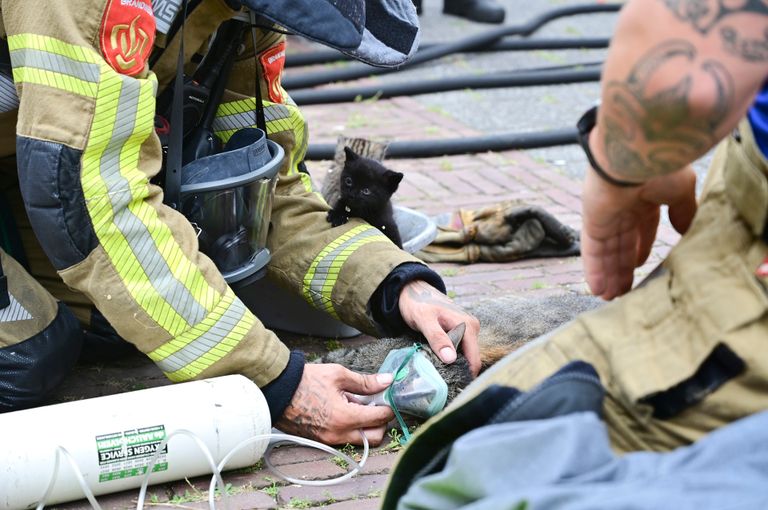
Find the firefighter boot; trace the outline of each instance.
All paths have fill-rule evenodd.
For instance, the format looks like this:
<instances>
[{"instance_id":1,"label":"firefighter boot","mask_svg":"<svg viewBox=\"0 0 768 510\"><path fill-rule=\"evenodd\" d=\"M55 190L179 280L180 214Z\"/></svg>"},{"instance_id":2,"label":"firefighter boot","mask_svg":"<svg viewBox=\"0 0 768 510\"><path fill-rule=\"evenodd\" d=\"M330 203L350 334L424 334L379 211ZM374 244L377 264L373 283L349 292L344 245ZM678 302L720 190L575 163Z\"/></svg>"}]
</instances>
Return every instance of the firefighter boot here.
<instances>
[{"instance_id":1,"label":"firefighter boot","mask_svg":"<svg viewBox=\"0 0 768 510\"><path fill-rule=\"evenodd\" d=\"M444 5L443 12L478 22L499 24L503 22L505 17L505 9L494 0L444 0Z\"/></svg>"}]
</instances>

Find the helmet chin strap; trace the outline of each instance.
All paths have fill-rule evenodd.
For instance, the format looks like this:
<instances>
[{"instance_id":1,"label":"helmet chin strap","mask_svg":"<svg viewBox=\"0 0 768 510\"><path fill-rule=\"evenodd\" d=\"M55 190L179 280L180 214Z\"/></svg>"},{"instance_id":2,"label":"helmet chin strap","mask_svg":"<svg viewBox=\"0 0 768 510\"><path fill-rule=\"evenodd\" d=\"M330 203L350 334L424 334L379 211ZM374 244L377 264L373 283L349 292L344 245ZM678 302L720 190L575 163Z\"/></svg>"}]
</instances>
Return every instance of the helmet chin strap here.
<instances>
[{"instance_id":1,"label":"helmet chin strap","mask_svg":"<svg viewBox=\"0 0 768 510\"><path fill-rule=\"evenodd\" d=\"M255 77L254 81L255 85L255 101L256 105L255 114L256 126L264 131L264 133L268 135L264 112L263 102L261 93L260 78L260 61L257 49L257 38L256 31L257 27L256 20L256 15L254 11L248 8L248 12L251 29L252 41L254 53L254 61Z\"/></svg>"},{"instance_id":2,"label":"helmet chin strap","mask_svg":"<svg viewBox=\"0 0 768 510\"><path fill-rule=\"evenodd\" d=\"M180 41L176 77L174 83L174 88L171 114L169 143L165 168L164 197L164 203L176 210L180 210L181 169L182 165L183 137L183 99L184 87L183 83L184 53L184 30L187 14L187 0L182 0Z\"/></svg>"}]
</instances>

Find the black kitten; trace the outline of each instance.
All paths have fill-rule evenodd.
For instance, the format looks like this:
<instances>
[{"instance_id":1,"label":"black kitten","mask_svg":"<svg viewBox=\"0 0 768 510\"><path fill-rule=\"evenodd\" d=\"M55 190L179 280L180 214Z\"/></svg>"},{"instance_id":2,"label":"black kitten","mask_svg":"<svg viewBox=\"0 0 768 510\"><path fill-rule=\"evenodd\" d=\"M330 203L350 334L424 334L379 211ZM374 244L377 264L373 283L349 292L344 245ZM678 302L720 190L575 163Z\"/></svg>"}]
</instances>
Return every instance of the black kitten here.
<instances>
[{"instance_id":1,"label":"black kitten","mask_svg":"<svg viewBox=\"0 0 768 510\"><path fill-rule=\"evenodd\" d=\"M391 198L403 177L403 174L388 169L375 160L360 156L348 147L344 147L346 158L340 178L340 197L327 216L328 221L335 227L346 223L350 217L358 217L381 230L393 243L402 249L402 243L397 225L394 220Z\"/></svg>"}]
</instances>

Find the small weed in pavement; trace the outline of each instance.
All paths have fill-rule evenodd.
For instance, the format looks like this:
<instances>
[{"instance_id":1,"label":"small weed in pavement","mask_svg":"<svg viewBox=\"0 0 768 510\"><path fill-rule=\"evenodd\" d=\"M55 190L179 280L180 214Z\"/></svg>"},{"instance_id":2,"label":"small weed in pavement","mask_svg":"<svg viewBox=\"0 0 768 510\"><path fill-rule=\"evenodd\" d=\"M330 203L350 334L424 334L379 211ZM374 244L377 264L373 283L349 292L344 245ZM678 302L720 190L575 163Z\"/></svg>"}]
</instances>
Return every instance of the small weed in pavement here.
<instances>
[{"instance_id":1,"label":"small weed in pavement","mask_svg":"<svg viewBox=\"0 0 768 510\"><path fill-rule=\"evenodd\" d=\"M288 508L295 508L302 509L311 508L312 504L311 500L304 498L291 498L288 504Z\"/></svg>"},{"instance_id":2,"label":"small weed in pavement","mask_svg":"<svg viewBox=\"0 0 768 510\"><path fill-rule=\"evenodd\" d=\"M260 491L266 494L271 497L276 498L280 491L281 487L277 485L277 482L272 479L268 477L264 477L267 482L271 482L271 486L260 489Z\"/></svg>"}]
</instances>

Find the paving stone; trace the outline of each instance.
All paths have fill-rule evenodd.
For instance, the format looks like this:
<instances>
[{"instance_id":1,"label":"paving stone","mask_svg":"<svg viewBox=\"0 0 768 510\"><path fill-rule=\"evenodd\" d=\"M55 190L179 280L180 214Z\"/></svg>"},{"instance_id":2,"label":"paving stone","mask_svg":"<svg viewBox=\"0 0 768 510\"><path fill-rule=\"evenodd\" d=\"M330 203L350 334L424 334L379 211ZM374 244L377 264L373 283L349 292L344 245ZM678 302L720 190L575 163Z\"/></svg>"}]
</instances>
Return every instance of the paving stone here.
<instances>
[{"instance_id":1,"label":"paving stone","mask_svg":"<svg viewBox=\"0 0 768 510\"><path fill-rule=\"evenodd\" d=\"M357 499L354 499L337 503L330 504L323 507L326 510L375 510L379 509L381 503L380 498L361 498Z\"/></svg>"},{"instance_id":2,"label":"paving stone","mask_svg":"<svg viewBox=\"0 0 768 510\"><path fill-rule=\"evenodd\" d=\"M298 486L294 485L286 487L279 492L279 500L281 504L289 505L292 499L315 503L320 503L334 501L342 501L357 498L379 497L386 485L387 475L361 475L339 484L326 487Z\"/></svg>"},{"instance_id":3,"label":"paving stone","mask_svg":"<svg viewBox=\"0 0 768 510\"><path fill-rule=\"evenodd\" d=\"M450 296L450 292L454 293L454 297L458 297L477 296L481 297L494 290L492 283L484 285L476 284L478 285L470 284L454 285L446 281L446 285Z\"/></svg>"},{"instance_id":4,"label":"paving stone","mask_svg":"<svg viewBox=\"0 0 768 510\"><path fill-rule=\"evenodd\" d=\"M572 259L553 259L559 263L552 265L546 266L546 274L557 274L566 273L570 272L575 271L579 272L583 270L583 264L580 258Z\"/></svg>"},{"instance_id":5,"label":"paving stone","mask_svg":"<svg viewBox=\"0 0 768 510\"><path fill-rule=\"evenodd\" d=\"M316 449L298 446L287 445L278 447L272 450L270 458L271 463L276 466L280 466L288 463L307 462L313 462L329 458L329 454L325 452Z\"/></svg>"}]
</instances>

